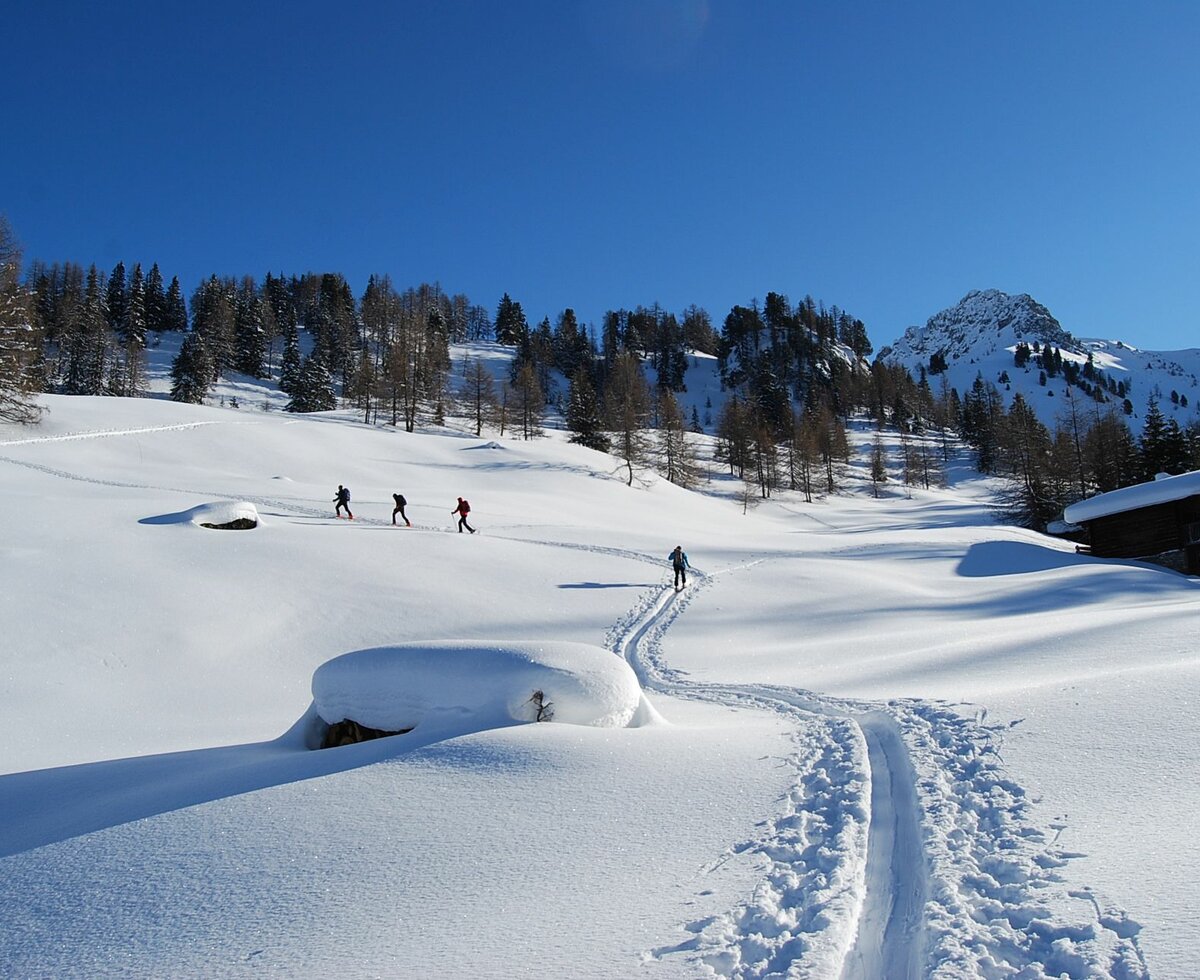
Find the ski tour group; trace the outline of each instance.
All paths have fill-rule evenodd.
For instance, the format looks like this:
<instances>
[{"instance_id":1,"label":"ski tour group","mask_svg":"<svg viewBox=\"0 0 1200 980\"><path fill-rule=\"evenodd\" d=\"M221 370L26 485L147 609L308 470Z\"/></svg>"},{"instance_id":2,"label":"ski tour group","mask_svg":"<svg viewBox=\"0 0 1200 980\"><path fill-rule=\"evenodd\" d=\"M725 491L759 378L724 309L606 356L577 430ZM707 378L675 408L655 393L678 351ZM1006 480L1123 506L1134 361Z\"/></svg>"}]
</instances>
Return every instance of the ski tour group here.
<instances>
[{"instance_id":1,"label":"ski tour group","mask_svg":"<svg viewBox=\"0 0 1200 980\"><path fill-rule=\"evenodd\" d=\"M336 503L335 515L339 520L343 517L342 510L346 519L353 520L354 516L350 506L351 493L349 488L339 484L332 502ZM465 529L473 534L475 530L467 521L467 515L471 509L469 502L464 497L458 497L456 506L450 513L459 517L458 528L460 533ZM406 514L407 498L401 493L392 493L394 508L392 514L392 524L398 526L397 515L403 520L405 528L413 526Z\"/></svg>"},{"instance_id":2,"label":"ski tour group","mask_svg":"<svg viewBox=\"0 0 1200 980\"><path fill-rule=\"evenodd\" d=\"M690 567L687 555L679 545L666 558L672 565L674 573L674 589L679 592L687 583L687 571ZM335 516L341 520L344 508L346 519L353 520L354 516L350 508L351 493L348 487L339 484L333 501L336 505ZM457 505L450 513L458 516L458 532L462 533L464 529L473 534L477 531L467 522L467 515L472 511L468 501L460 495L457 499ZM402 493L392 493L394 504L392 515L392 525L398 525L397 516L401 517L406 527L412 527L412 523L407 517L405 510L408 501Z\"/></svg>"}]
</instances>

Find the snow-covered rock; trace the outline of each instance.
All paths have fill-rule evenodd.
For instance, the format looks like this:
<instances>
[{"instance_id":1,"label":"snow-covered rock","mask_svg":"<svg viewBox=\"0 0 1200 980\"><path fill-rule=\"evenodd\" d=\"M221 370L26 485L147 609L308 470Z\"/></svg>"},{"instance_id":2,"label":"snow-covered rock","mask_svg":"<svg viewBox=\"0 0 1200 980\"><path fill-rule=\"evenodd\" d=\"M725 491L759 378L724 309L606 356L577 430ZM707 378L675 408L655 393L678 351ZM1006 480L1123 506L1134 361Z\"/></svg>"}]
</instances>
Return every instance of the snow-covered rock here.
<instances>
[{"instance_id":1,"label":"snow-covered rock","mask_svg":"<svg viewBox=\"0 0 1200 980\"><path fill-rule=\"evenodd\" d=\"M219 528L239 522L248 522L256 526L261 522L255 504L245 501L225 501L199 505L188 512L191 525Z\"/></svg>"},{"instance_id":2,"label":"snow-covered rock","mask_svg":"<svg viewBox=\"0 0 1200 980\"><path fill-rule=\"evenodd\" d=\"M537 707L530 697L541 690L556 722L607 728L627 727L633 723L644 698L636 677L626 661L599 647L573 642L523 642L487 643L456 641L421 642L351 652L324 664L313 674L312 689L317 713L329 725L349 718L371 728L392 731L414 728L433 719L458 723L469 715L468 727L478 731L537 719Z\"/></svg>"}]
</instances>

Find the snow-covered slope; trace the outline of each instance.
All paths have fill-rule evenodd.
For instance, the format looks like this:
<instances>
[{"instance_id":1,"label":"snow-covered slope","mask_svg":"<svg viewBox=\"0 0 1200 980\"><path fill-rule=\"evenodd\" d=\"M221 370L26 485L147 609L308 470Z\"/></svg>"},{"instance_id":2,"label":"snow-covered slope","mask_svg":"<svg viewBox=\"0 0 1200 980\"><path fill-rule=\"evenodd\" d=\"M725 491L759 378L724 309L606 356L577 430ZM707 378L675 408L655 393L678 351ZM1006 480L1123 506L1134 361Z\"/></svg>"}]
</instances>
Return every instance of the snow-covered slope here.
<instances>
[{"instance_id":1,"label":"snow-covered slope","mask_svg":"<svg viewBox=\"0 0 1200 980\"><path fill-rule=\"evenodd\" d=\"M1200 851L1191 830L1200 663L1193 638L1200 597L1196 583L1156 567L1080 557L1060 542L992 523L988 483L954 465L951 490L858 492L808 505L785 493L743 514L716 479L705 493L623 483L617 461L550 436L536 442L368 427L341 413L309 417L147 400L47 398L51 412L38 430L1 429L0 691L8 732L0 767L0 976L338 976L823 977L1189 977L1200 950L1190 919L1200 896ZM384 650L457 652L451 670L370 671L316 692L387 705L434 702L440 723L391 738L315 752L304 748L315 674L345 653ZM639 687L656 713L626 728L537 722L510 709L510 698L571 659L577 644L588 650L567 675L589 679L583 705L625 706ZM223 502L251 505L262 520L253 531L206 530L192 517ZM672 591L667 553L683 543L693 565L687 590ZM470 498L479 535L456 534L450 511L458 494ZM406 493L413 529L391 526L391 492ZM354 522L333 517L336 484L352 487ZM534 648L556 658L528 673ZM610 650L614 670L587 664ZM504 652L475 664L473 650Z\"/></svg>"},{"instance_id":2,"label":"snow-covered slope","mask_svg":"<svg viewBox=\"0 0 1200 980\"><path fill-rule=\"evenodd\" d=\"M1163 413L1184 425L1200 417L1200 349L1171 352L1143 352L1116 340L1080 339L1065 329L1045 307L1026 294L1012 295L995 290L969 292L959 303L932 316L924 327L910 327L900 339L879 353L886 362L905 365L916 375L922 367L928 368L932 356L940 353L947 363L946 380L963 395L979 376L996 385L1009 405L1014 394L1020 391L1046 424L1052 426L1063 410L1067 386L1062 376L1047 378L1043 385L1039 368L1033 360L1018 368L1013 359L1018 343L1060 350L1064 360L1083 366L1091 355L1095 369L1114 382L1123 383L1134 412L1126 419L1136 434L1150 400L1156 401ZM1124 399L1109 393L1110 405L1121 413ZM1097 403L1075 391L1080 407L1091 407ZM930 376L931 385L941 384L938 377Z\"/></svg>"}]
</instances>

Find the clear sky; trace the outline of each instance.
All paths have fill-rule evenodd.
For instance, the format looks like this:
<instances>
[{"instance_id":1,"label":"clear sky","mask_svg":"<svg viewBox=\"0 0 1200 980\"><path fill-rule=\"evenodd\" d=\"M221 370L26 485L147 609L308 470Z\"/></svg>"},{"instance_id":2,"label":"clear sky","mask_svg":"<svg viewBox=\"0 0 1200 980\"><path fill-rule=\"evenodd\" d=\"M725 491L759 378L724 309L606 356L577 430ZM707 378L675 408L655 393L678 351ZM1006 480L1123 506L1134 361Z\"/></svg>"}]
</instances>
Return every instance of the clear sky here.
<instances>
[{"instance_id":1,"label":"clear sky","mask_svg":"<svg viewBox=\"0 0 1200 980\"><path fill-rule=\"evenodd\" d=\"M775 291L837 305L862 318L877 349L976 287L1030 293L1078 335L1115 337L1152 350L1200 346L1200 2L1149 0L877 2L786 0L533 0L346 3L14 2L0 12L2 143L0 147L0 203L31 258L112 265L156 262L190 291L203 275L340 270L359 294L370 272L389 272L399 287L434 281L492 310L506 290L534 322L570 306L596 324L606 309L655 303L676 311L696 302L720 324L730 307Z\"/></svg>"}]
</instances>

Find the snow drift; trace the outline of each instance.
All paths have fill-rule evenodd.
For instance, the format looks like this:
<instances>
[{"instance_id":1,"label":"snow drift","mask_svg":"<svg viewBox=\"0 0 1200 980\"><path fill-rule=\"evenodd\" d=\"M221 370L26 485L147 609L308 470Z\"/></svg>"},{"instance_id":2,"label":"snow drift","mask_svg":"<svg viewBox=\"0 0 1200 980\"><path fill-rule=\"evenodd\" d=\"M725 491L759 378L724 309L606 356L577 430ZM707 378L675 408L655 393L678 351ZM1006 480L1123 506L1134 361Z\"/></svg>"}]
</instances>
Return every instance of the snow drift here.
<instances>
[{"instance_id":1,"label":"snow drift","mask_svg":"<svg viewBox=\"0 0 1200 980\"><path fill-rule=\"evenodd\" d=\"M316 669L312 683L314 706L320 719L330 726L347 719L378 730L399 731L434 722L478 731L538 720L538 703L533 699L535 692L542 692L542 704L550 707L555 722L606 728L631 727L650 715L636 677L628 663L602 648L578 642L520 642L489 644L461 641L439 641L366 649L342 655Z\"/></svg>"}]
</instances>

